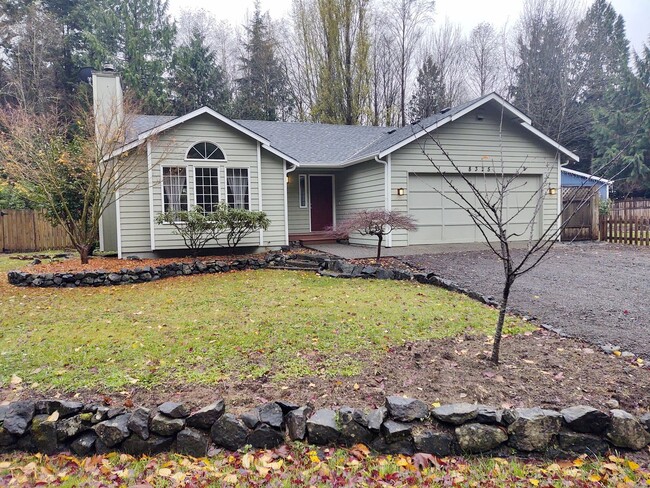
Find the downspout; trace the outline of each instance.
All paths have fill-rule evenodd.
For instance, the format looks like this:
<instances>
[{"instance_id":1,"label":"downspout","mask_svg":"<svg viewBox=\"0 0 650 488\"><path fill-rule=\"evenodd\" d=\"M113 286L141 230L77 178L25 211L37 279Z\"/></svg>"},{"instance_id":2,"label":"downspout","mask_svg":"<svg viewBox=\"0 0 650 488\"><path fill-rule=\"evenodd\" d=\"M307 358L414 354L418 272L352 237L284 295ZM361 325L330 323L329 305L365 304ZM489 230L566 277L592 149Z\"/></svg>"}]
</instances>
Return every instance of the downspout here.
<instances>
[{"instance_id":1,"label":"downspout","mask_svg":"<svg viewBox=\"0 0 650 488\"><path fill-rule=\"evenodd\" d=\"M374 157L375 161L384 165L385 169L385 175L384 179L385 183L384 189L385 193L385 208L388 212L392 210L392 197L391 193L392 185L392 167L391 156L389 153L386 161L381 159L377 156ZM392 232L386 238L386 247L392 247Z\"/></svg>"},{"instance_id":2,"label":"downspout","mask_svg":"<svg viewBox=\"0 0 650 488\"><path fill-rule=\"evenodd\" d=\"M257 143L257 162L258 202L258 210L263 213L263 193L262 174L261 151L261 145L259 141ZM264 230L260 228L259 233L259 244L261 248L264 244Z\"/></svg>"},{"instance_id":3,"label":"downspout","mask_svg":"<svg viewBox=\"0 0 650 488\"><path fill-rule=\"evenodd\" d=\"M289 246L289 240L288 217L288 205L287 184L288 174L296 170L298 165L293 165L292 169L287 169L287 164L286 160L283 160L284 170L283 169L284 179L283 183L284 211L284 216L285 238L285 244Z\"/></svg>"}]
</instances>

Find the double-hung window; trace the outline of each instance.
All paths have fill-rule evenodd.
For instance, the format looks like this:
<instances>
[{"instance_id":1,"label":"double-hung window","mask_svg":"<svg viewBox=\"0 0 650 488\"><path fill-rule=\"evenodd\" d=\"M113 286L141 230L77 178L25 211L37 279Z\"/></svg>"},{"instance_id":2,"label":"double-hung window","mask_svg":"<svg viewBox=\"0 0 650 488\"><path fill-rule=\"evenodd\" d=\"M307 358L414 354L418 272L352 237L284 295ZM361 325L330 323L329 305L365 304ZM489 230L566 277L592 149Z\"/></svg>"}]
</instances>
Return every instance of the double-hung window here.
<instances>
[{"instance_id":1,"label":"double-hung window","mask_svg":"<svg viewBox=\"0 0 650 488\"><path fill-rule=\"evenodd\" d=\"M180 212L188 210L188 195L187 172L186 167L162 167L163 196L163 212Z\"/></svg>"},{"instance_id":2,"label":"double-hung window","mask_svg":"<svg viewBox=\"0 0 650 488\"><path fill-rule=\"evenodd\" d=\"M195 187L196 205L202 208L205 213L210 213L216 210L219 200L219 167L195 167Z\"/></svg>"},{"instance_id":3,"label":"double-hung window","mask_svg":"<svg viewBox=\"0 0 650 488\"><path fill-rule=\"evenodd\" d=\"M232 208L238 208L249 209L250 204L249 191L249 180L248 169L242 168L227 168L226 172L227 200L228 205Z\"/></svg>"}]
</instances>

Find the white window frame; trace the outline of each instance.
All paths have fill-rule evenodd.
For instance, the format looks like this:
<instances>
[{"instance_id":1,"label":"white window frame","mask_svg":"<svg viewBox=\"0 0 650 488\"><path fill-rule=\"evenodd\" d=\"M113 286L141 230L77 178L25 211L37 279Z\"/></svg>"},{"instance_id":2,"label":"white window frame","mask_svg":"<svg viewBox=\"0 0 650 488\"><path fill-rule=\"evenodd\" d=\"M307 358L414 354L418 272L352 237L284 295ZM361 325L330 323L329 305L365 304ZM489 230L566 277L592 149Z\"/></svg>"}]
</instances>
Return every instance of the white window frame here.
<instances>
[{"instance_id":1,"label":"white window frame","mask_svg":"<svg viewBox=\"0 0 650 488\"><path fill-rule=\"evenodd\" d=\"M222 196L221 185L221 176L220 165L211 165L195 165L193 168L193 179L194 185L193 198L194 206L198 206L198 194L197 175L196 170L199 169L203 170L205 169L212 170L216 170L217 184L217 190L218 192L216 204L223 202Z\"/></svg>"},{"instance_id":2,"label":"white window frame","mask_svg":"<svg viewBox=\"0 0 650 488\"><path fill-rule=\"evenodd\" d=\"M306 174L299 174L298 185L298 192L299 208L304 209L308 209L308 179Z\"/></svg>"},{"instance_id":3,"label":"white window frame","mask_svg":"<svg viewBox=\"0 0 650 488\"><path fill-rule=\"evenodd\" d=\"M228 186L228 170L247 170L248 188L248 203L246 207L242 207L247 210L251 210L252 205L251 196L252 196L251 171L250 167L240 166L234 166L230 167L224 167L224 182L225 190L224 197L224 201L229 207L228 195L229 197ZM236 207L230 207L233 208L238 208Z\"/></svg>"},{"instance_id":4,"label":"white window frame","mask_svg":"<svg viewBox=\"0 0 650 488\"><path fill-rule=\"evenodd\" d=\"M209 162L215 163L217 162L222 163L227 161L227 157L226 153L223 149L222 146L214 142L207 140L202 140L191 143L186 149L184 155L184 160L194 162L211 163ZM215 145L222 153L225 157L222 159L196 159L188 157L189 152L196 144L207 143Z\"/></svg>"},{"instance_id":5,"label":"white window frame","mask_svg":"<svg viewBox=\"0 0 650 488\"><path fill-rule=\"evenodd\" d=\"M178 165L166 164L168 165L160 165L160 178L161 200L161 209L163 213L166 212L165 205L164 173L164 169L169 168L181 168L185 170L186 174L186 187L187 205L187 209L189 212L191 203L190 186L190 167L184 164Z\"/></svg>"}]
</instances>

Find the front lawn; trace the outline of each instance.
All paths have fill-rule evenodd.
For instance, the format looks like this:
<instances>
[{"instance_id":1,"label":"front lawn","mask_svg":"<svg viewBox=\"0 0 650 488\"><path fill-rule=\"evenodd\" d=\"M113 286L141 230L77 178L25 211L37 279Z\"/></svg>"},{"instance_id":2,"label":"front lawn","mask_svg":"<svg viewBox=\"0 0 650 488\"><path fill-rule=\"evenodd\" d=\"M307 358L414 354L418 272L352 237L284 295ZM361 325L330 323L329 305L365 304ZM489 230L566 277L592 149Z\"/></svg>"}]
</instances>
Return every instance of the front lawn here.
<instances>
[{"instance_id":1,"label":"front lawn","mask_svg":"<svg viewBox=\"0 0 650 488\"><path fill-rule=\"evenodd\" d=\"M288 381L302 377L346 377L362 371L362 363L406 342L452 337L464 334L489 334L494 328L496 312L463 296L436 288L412 283L365 280L338 280L318 277L314 274L265 270L177 278L139 285L76 289L37 289L15 288L3 283L0 301L0 383L6 387L11 380L38 390L53 388L70 392L81 388L116 391L135 386L148 388L163 385L213 385L223 380L234 382L264 377L274 381ZM509 320L508 333L531 330L530 326Z\"/></svg>"}]
</instances>

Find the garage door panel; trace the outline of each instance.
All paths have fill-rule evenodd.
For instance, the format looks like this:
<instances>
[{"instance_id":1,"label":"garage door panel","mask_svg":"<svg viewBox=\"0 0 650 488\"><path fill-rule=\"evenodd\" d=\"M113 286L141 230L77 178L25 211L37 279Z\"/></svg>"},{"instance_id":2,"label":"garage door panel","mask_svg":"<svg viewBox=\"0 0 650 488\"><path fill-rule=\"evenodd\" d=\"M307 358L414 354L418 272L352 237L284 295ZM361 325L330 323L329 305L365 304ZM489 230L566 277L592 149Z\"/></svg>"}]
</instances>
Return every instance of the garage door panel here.
<instances>
[{"instance_id":1,"label":"garage door panel","mask_svg":"<svg viewBox=\"0 0 650 488\"><path fill-rule=\"evenodd\" d=\"M466 211L461 206L465 205L462 198L452 189L452 185L461 193L462 197L473 205L477 205L477 198L464 180L458 176L449 176L451 185L439 175L413 175L409 176L409 214L418 221L418 229L409 233L409 244L467 243L472 242L481 242L485 239ZM515 183L506 199L504 211L507 218L512 218L508 231L522 235L513 238L523 240L530 236L530 229L526 227L536 214L537 197L530 198L534 193L539 191L540 176L519 177L521 182ZM467 178L475 185L488 200L495 201L498 197L496 192L498 179L494 176L472 175ZM535 230L534 235L539 236L541 226L537 221L533 226ZM434 189L439 189L450 197L446 198ZM522 206L523 210L517 214L517 210Z\"/></svg>"}]
</instances>

